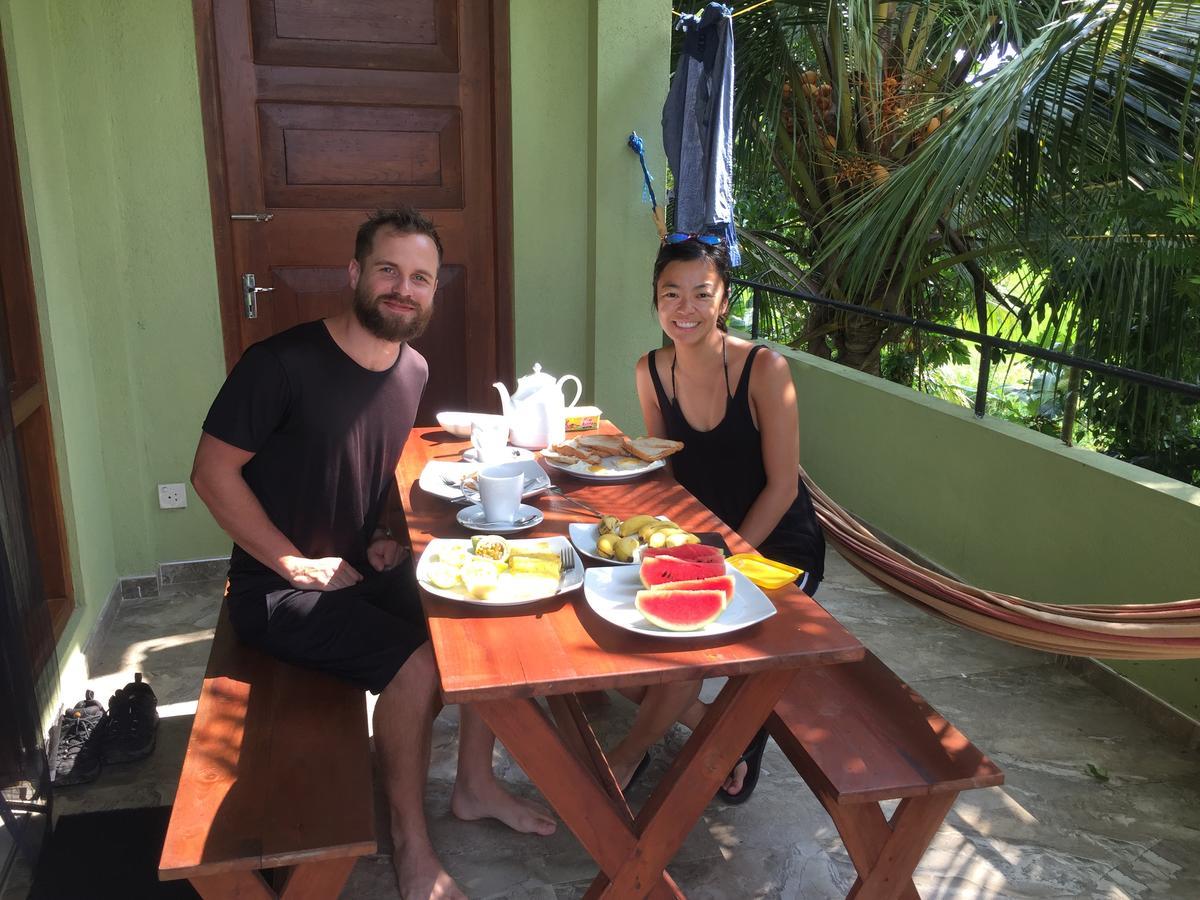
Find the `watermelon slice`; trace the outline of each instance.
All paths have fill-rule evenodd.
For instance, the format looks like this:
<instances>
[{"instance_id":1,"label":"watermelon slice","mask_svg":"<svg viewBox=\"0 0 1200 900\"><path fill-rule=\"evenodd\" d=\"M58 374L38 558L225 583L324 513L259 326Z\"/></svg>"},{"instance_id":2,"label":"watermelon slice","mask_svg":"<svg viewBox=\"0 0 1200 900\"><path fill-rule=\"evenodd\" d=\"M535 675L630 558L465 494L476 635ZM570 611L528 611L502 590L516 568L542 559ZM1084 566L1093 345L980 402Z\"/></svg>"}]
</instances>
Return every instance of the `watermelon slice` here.
<instances>
[{"instance_id":1,"label":"watermelon slice","mask_svg":"<svg viewBox=\"0 0 1200 900\"><path fill-rule=\"evenodd\" d=\"M698 544L686 544L677 547L643 548L643 558L662 556L669 556L679 559L694 562L721 562L724 558L721 548Z\"/></svg>"},{"instance_id":2,"label":"watermelon slice","mask_svg":"<svg viewBox=\"0 0 1200 900\"><path fill-rule=\"evenodd\" d=\"M687 590L681 591L647 590L636 592L635 607L649 622L661 628L672 631L695 631L703 628L715 620L726 607L725 594L719 590Z\"/></svg>"},{"instance_id":3,"label":"watermelon slice","mask_svg":"<svg viewBox=\"0 0 1200 900\"><path fill-rule=\"evenodd\" d=\"M655 586L654 591L680 591L719 590L723 592L727 604L732 599L735 589L734 577L728 574L714 577L696 580L663 583Z\"/></svg>"},{"instance_id":4,"label":"watermelon slice","mask_svg":"<svg viewBox=\"0 0 1200 900\"><path fill-rule=\"evenodd\" d=\"M643 558L640 570L640 576L645 587L652 588L663 583L696 580L718 577L726 573L725 561L695 562L666 555Z\"/></svg>"}]
</instances>

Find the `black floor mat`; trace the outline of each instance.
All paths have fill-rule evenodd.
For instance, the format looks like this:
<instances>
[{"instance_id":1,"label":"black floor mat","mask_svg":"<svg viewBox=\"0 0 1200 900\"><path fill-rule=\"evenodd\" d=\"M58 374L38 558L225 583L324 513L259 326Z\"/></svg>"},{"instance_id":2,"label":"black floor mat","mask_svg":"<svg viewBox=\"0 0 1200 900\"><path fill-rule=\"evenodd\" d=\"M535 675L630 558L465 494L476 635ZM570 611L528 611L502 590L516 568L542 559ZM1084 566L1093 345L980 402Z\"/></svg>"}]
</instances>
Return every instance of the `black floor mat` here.
<instances>
[{"instance_id":1,"label":"black floor mat","mask_svg":"<svg viewBox=\"0 0 1200 900\"><path fill-rule=\"evenodd\" d=\"M157 867L170 815L170 807L158 807L64 816L58 822L39 859L29 900L106 900L111 897L126 900L191 900L200 897L186 881L158 882Z\"/></svg>"}]
</instances>

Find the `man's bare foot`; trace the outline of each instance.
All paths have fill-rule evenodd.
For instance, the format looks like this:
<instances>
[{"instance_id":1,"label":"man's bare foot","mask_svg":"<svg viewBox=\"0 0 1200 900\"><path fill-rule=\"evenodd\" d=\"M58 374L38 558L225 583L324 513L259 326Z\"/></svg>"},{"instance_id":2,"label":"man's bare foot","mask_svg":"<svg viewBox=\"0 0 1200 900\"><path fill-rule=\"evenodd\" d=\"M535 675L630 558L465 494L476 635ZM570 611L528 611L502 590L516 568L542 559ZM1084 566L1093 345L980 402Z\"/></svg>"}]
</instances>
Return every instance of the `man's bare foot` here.
<instances>
[{"instance_id":1,"label":"man's bare foot","mask_svg":"<svg viewBox=\"0 0 1200 900\"><path fill-rule=\"evenodd\" d=\"M557 824L552 814L540 804L514 795L493 778L483 782L480 786L465 787L461 781L456 782L451 799L451 810L458 819L470 821L489 817L497 819L516 831L547 836L555 832Z\"/></svg>"},{"instance_id":2,"label":"man's bare foot","mask_svg":"<svg viewBox=\"0 0 1200 900\"><path fill-rule=\"evenodd\" d=\"M393 863L402 900L467 900L466 896L458 887L454 880L445 870L430 845L419 849L401 850L401 842L397 841L393 856Z\"/></svg>"}]
</instances>

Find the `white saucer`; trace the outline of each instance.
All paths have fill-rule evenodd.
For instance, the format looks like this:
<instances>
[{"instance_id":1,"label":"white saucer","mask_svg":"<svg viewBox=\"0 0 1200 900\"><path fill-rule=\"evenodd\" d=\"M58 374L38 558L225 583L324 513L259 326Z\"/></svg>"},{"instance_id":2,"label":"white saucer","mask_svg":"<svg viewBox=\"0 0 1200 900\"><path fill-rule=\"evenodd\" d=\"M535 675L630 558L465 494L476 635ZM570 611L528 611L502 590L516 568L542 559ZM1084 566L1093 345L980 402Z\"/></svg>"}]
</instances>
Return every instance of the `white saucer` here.
<instances>
[{"instance_id":1,"label":"white saucer","mask_svg":"<svg viewBox=\"0 0 1200 900\"><path fill-rule=\"evenodd\" d=\"M534 453L527 449L514 447L508 447L507 450L511 452L511 458L500 460L504 462L535 459ZM463 452L461 457L463 461L472 463L479 462L478 455L478 451L473 447L467 449Z\"/></svg>"},{"instance_id":2,"label":"white saucer","mask_svg":"<svg viewBox=\"0 0 1200 900\"><path fill-rule=\"evenodd\" d=\"M520 504L513 519L518 521L529 516L534 516L529 521L515 527L511 524L486 523L482 504L474 504L460 510L456 517L459 524L471 530L495 534L506 534L515 533L533 528L542 523L544 517L541 511L535 507L527 504Z\"/></svg>"}]
</instances>

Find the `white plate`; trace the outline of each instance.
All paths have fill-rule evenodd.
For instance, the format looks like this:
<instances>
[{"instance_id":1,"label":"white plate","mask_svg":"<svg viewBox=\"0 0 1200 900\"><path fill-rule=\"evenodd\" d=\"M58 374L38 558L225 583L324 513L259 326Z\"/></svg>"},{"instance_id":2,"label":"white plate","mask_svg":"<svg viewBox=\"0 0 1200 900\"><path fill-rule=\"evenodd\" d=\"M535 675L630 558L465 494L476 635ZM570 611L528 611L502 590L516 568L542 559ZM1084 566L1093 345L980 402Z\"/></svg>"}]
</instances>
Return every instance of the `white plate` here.
<instances>
[{"instance_id":1,"label":"white plate","mask_svg":"<svg viewBox=\"0 0 1200 900\"><path fill-rule=\"evenodd\" d=\"M608 563L625 566L640 564L645 545L640 545L632 561L626 562L603 556L598 553L597 546L599 535L599 524L569 523L568 529L570 538L575 547L585 556ZM663 516L657 517L666 520Z\"/></svg>"},{"instance_id":2,"label":"white plate","mask_svg":"<svg viewBox=\"0 0 1200 900\"><path fill-rule=\"evenodd\" d=\"M737 570L727 564L725 572L733 576L735 584L734 594L727 607L716 620L704 628L695 631L677 632L662 629L646 620L636 608L634 603L636 591L644 589L637 568L626 566L589 568L585 574L584 593L587 603L601 618L627 631L659 638L700 638L717 636L741 630L773 616L776 612L775 607L762 591Z\"/></svg>"},{"instance_id":3,"label":"white plate","mask_svg":"<svg viewBox=\"0 0 1200 900\"><path fill-rule=\"evenodd\" d=\"M467 475L478 472L483 467L475 463L429 460L421 472L418 483L424 491L449 500L458 500L463 498L463 492L457 487L446 484L443 480L443 476L448 475L457 482ZM504 465L519 465L525 473L526 483L523 498L527 498L540 493L550 486L549 476L533 458ZM477 495L472 491L468 499L475 499Z\"/></svg>"},{"instance_id":4,"label":"white plate","mask_svg":"<svg viewBox=\"0 0 1200 900\"><path fill-rule=\"evenodd\" d=\"M428 545L417 562L416 575L421 587L429 593L440 597L473 605L488 606L506 606L523 604L568 592L579 587L584 582L584 570L581 562L577 562L574 568L563 575L555 591L532 596L509 599L498 599L480 600L465 594L465 589L461 586L449 589L436 588L427 582L425 574L430 563L445 549L455 545L470 547L470 539L457 539L435 538ZM558 553L570 544L561 534L542 539L517 540L509 542L516 546L535 544L545 544Z\"/></svg>"},{"instance_id":5,"label":"white plate","mask_svg":"<svg viewBox=\"0 0 1200 900\"><path fill-rule=\"evenodd\" d=\"M530 517L529 521L519 525L491 523L487 522L482 505L477 503L460 510L456 517L458 523L471 530L494 534L511 534L530 529L542 523L544 516L538 508L525 504L520 504L513 519L517 521Z\"/></svg>"},{"instance_id":6,"label":"white plate","mask_svg":"<svg viewBox=\"0 0 1200 900\"><path fill-rule=\"evenodd\" d=\"M505 417L500 415L459 411L443 411L436 414L437 421L441 427L451 434L458 437L470 437L472 425L477 422L481 424L497 424L505 421Z\"/></svg>"},{"instance_id":7,"label":"white plate","mask_svg":"<svg viewBox=\"0 0 1200 900\"><path fill-rule=\"evenodd\" d=\"M634 565L636 560L628 563L602 556L597 551L597 543L599 535L599 528L598 524L574 523L569 523L568 532L571 541L579 552L590 558L617 565Z\"/></svg>"},{"instance_id":8,"label":"white plate","mask_svg":"<svg viewBox=\"0 0 1200 900\"><path fill-rule=\"evenodd\" d=\"M502 462L521 460L530 460L535 459L534 453L528 449L515 447L507 447L511 454L511 458L502 460ZM478 459L477 450L473 447L465 450L462 454L462 460L466 462L477 463Z\"/></svg>"},{"instance_id":9,"label":"white plate","mask_svg":"<svg viewBox=\"0 0 1200 900\"><path fill-rule=\"evenodd\" d=\"M629 457L613 457L603 458L599 464L591 464L581 460L571 465L563 465L543 455L543 461L550 466L584 480L600 482L617 482L635 479L664 467L665 460L656 460L651 462L639 461L639 466L617 466L616 459L629 459Z\"/></svg>"}]
</instances>

